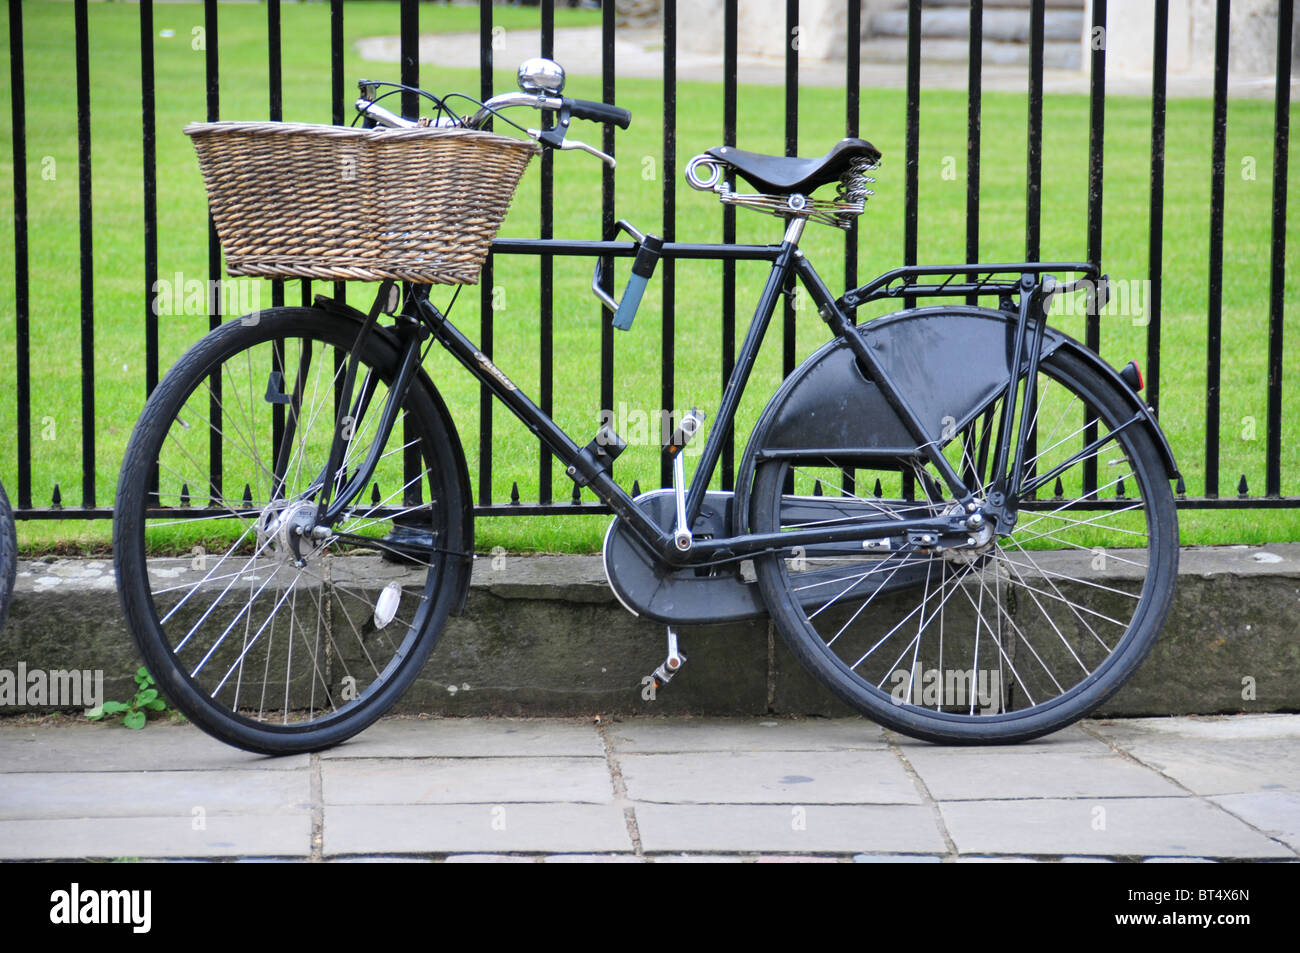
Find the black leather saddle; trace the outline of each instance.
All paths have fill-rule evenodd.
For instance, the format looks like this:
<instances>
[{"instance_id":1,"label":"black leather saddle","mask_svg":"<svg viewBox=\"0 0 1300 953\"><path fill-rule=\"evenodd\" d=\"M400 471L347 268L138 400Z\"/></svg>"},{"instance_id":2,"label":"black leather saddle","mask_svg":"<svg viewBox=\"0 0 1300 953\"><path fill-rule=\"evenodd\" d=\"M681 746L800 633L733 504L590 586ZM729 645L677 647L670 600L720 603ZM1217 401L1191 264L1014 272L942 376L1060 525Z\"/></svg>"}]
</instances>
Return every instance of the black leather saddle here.
<instances>
[{"instance_id":1,"label":"black leather saddle","mask_svg":"<svg viewBox=\"0 0 1300 953\"><path fill-rule=\"evenodd\" d=\"M882 153L866 140L846 138L837 143L823 158L806 158L771 156L724 146L709 149L707 154L732 167L739 176L762 193L784 195L795 193L806 194L825 184L838 181L854 160L865 159L873 164L880 160Z\"/></svg>"}]
</instances>

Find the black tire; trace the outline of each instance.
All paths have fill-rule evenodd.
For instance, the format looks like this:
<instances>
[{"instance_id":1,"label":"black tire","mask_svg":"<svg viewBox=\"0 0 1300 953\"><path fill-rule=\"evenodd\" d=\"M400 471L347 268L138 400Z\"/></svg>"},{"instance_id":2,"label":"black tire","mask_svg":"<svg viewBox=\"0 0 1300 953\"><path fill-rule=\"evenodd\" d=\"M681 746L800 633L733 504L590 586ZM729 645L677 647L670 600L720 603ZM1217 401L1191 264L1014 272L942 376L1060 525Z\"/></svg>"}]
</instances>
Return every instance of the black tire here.
<instances>
[{"instance_id":1,"label":"black tire","mask_svg":"<svg viewBox=\"0 0 1300 953\"><path fill-rule=\"evenodd\" d=\"M1133 416L1133 402L1084 361L1060 349L1040 364L1035 420L1038 458L1026 452L1027 468L1046 476L1085 447L1086 422L1113 438L1093 453L1100 470L1088 494L1082 459L1021 504L1018 522L1008 531L970 539L977 544L943 553L922 551L899 535L888 551L810 546L798 555L770 553L756 560L757 579L774 621L795 657L842 701L889 728L924 740L953 744L1011 743L1041 736L1083 718L1116 692L1146 657L1167 615L1178 570L1177 515L1161 455L1144 423L1112 432ZM750 516L756 533L807 524L810 498L848 500L858 518L887 520L953 510L932 467L911 462L893 474L897 490L875 497L878 474L845 468L844 461L821 458L763 463L757 468ZM959 473L974 474L981 488L990 481L1002 402L998 398L948 440L943 451ZM902 490L905 470L916 490L910 501Z\"/></svg>"},{"instance_id":2,"label":"black tire","mask_svg":"<svg viewBox=\"0 0 1300 953\"><path fill-rule=\"evenodd\" d=\"M17 547L15 522L9 500L2 485L0 485L0 630L4 626L16 576Z\"/></svg>"},{"instance_id":3,"label":"black tire","mask_svg":"<svg viewBox=\"0 0 1300 953\"><path fill-rule=\"evenodd\" d=\"M277 308L224 324L203 338L165 376L147 403L127 448L116 501L114 532L115 565L122 606L139 652L166 699L206 732L244 749L275 755L323 749L358 733L389 709L416 677L439 638L468 566L458 554L468 520L450 435L429 391L417 377L393 429L371 486L361 493L325 541L311 542L282 528L308 504L308 490L324 468L335 419L332 381L340 382L360 324L311 308ZM375 381L369 409L353 424L346 459L352 469L365 457L400 357L392 340L376 331L361 352L354 395ZM391 546L382 540L400 516L399 531L424 542L424 551L398 565L381 557ZM391 621L379 626L375 613L378 595L395 583L397 601ZM286 450L287 467L276 467L275 433ZM364 546L340 536L343 532L371 538ZM214 467L214 435L222 449L219 467Z\"/></svg>"}]
</instances>

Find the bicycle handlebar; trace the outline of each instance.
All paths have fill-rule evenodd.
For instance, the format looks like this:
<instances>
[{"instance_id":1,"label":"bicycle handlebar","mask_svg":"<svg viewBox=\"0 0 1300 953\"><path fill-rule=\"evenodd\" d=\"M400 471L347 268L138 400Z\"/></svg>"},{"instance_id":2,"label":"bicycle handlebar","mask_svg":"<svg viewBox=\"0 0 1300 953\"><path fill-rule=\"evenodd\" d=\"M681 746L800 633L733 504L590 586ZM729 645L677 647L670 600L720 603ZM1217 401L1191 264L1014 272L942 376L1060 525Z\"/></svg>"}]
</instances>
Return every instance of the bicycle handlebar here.
<instances>
[{"instance_id":1,"label":"bicycle handlebar","mask_svg":"<svg viewBox=\"0 0 1300 953\"><path fill-rule=\"evenodd\" d=\"M631 121L631 113L626 109L610 104L600 102L572 99L566 99L562 101L569 109L571 114L576 117L602 123L611 123L623 129L627 129Z\"/></svg>"},{"instance_id":2,"label":"bicycle handlebar","mask_svg":"<svg viewBox=\"0 0 1300 953\"><path fill-rule=\"evenodd\" d=\"M518 106L528 106L541 110L559 111L566 110L574 117L602 123L611 123L623 129L630 127L631 114L628 110L607 103L575 99L553 97L522 92L511 92L492 97L470 117L462 122L452 119L443 119L436 122L437 126L461 126L473 129L482 128L500 109ZM417 121L399 116L364 96L355 101L355 110L380 124L392 128L411 128L421 125Z\"/></svg>"}]
</instances>

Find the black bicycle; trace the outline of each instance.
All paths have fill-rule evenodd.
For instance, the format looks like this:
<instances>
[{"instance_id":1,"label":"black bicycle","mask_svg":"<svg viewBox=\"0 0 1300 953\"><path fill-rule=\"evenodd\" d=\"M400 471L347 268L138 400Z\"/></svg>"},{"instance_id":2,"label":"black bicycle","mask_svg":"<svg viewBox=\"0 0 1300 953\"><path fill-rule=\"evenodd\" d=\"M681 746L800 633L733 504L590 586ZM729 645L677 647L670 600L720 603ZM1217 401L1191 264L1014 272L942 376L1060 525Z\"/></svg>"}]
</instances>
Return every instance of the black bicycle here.
<instances>
[{"instance_id":1,"label":"black bicycle","mask_svg":"<svg viewBox=\"0 0 1300 953\"><path fill-rule=\"evenodd\" d=\"M321 749L361 731L389 708L418 675L449 619L465 605L474 547L470 479L453 420L420 361L435 341L514 413L614 515L603 550L610 586L630 612L668 625L669 654L655 675L662 685L681 668L675 627L770 616L794 654L834 695L882 725L937 743L1005 743L1041 736L1083 717L1115 693L1149 652L1170 607L1178 559L1173 460L1132 364L1119 372L1045 320L1053 297L1082 292L1099 309L1108 285L1093 263L1031 262L899 268L835 297L798 246L808 221L845 228L863 210L881 153L866 140L845 139L820 159L780 158L720 146L690 161L686 174L693 187L784 220L784 236L774 245L669 243L620 223L630 242L496 241L499 250L631 257L633 274L621 299L602 294L617 327L627 329L659 259L766 260L771 269L688 485L681 451L704 427L700 412L682 416L663 451L673 460L674 486L632 497L610 474L624 442L610 427L581 443L563 431L430 300L428 282L384 280L368 313L319 295L312 307L276 307L217 327L176 363L149 399L129 444L116 499L114 545L121 600L137 646L167 697L200 727L235 746L275 754ZM555 122L527 134L544 148L598 150L566 137L572 117L627 127L631 116L615 106L563 98L563 70L544 59L523 64L519 92L496 97L461 117L439 98L433 120L403 119L376 103L378 84L364 84L358 111L393 137L421 127L474 130L515 105L547 111ZM707 489L777 303L800 283L830 338L779 386L754 426L731 493ZM878 299L904 299L904 309L858 325L855 309ZM987 299L987 308L956 302L915 308L913 299Z\"/></svg>"}]
</instances>

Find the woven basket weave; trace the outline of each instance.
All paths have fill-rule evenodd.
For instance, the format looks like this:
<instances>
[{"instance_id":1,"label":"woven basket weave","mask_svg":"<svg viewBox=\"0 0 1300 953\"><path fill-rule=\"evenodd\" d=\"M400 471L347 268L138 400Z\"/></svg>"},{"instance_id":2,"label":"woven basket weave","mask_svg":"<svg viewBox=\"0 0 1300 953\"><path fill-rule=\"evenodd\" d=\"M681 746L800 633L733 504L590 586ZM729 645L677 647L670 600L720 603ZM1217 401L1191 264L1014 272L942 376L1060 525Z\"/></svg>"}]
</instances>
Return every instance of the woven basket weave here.
<instances>
[{"instance_id":1,"label":"woven basket weave","mask_svg":"<svg viewBox=\"0 0 1300 953\"><path fill-rule=\"evenodd\" d=\"M365 129L293 123L219 122L189 124L183 131L193 139L230 275L367 281L393 279L419 283L472 284L478 281L480 270L528 161L540 148L536 143L481 131L439 128Z\"/></svg>"}]
</instances>

